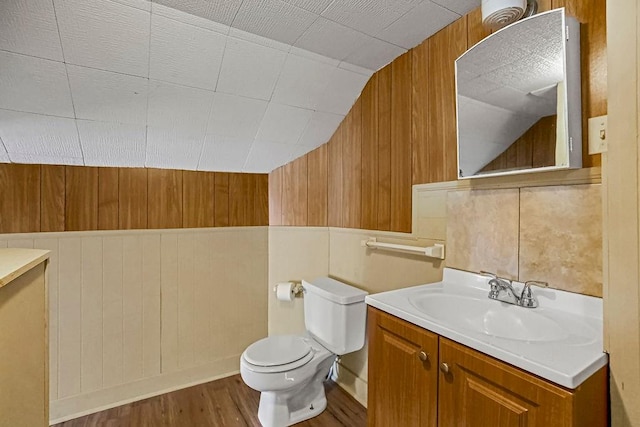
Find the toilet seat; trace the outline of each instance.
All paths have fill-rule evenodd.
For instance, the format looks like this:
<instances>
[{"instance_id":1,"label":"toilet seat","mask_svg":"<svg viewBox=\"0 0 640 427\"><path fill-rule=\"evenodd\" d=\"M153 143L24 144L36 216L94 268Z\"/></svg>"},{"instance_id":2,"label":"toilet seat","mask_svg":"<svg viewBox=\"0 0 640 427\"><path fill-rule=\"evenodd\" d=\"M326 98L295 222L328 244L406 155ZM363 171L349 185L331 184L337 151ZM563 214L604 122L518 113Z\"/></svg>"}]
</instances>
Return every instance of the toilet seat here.
<instances>
[{"instance_id":1,"label":"toilet seat","mask_svg":"<svg viewBox=\"0 0 640 427\"><path fill-rule=\"evenodd\" d=\"M265 338L254 343L245 350L242 357L247 364L249 369L255 372L273 373L289 371L304 365L310 361L314 355L312 348L308 340L301 336L285 335Z\"/></svg>"}]
</instances>

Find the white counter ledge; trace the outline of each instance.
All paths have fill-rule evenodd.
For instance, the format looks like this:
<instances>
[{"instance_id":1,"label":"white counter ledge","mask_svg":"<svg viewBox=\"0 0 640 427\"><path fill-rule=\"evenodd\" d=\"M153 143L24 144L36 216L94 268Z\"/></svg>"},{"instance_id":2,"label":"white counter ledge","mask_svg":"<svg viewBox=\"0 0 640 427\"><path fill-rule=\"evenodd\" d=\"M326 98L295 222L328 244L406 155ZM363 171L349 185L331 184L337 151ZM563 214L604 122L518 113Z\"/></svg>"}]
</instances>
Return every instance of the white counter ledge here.
<instances>
[{"instance_id":1,"label":"white counter ledge","mask_svg":"<svg viewBox=\"0 0 640 427\"><path fill-rule=\"evenodd\" d=\"M35 266L49 258L49 250L15 248L3 249L0 250L0 288L5 286Z\"/></svg>"}]
</instances>

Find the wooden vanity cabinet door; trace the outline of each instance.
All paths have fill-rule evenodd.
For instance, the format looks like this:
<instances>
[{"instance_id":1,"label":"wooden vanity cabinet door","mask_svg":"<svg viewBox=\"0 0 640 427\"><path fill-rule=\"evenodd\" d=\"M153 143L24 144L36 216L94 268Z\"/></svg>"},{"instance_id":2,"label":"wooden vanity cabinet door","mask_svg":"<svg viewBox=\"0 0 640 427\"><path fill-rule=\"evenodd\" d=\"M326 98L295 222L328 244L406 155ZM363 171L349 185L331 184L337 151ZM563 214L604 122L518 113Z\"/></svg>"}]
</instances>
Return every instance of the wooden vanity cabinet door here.
<instances>
[{"instance_id":1,"label":"wooden vanity cabinet door","mask_svg":"<svg viewBox=\"0 0 640 427\"><path fill-rule=\"evenodd\" d=\"M405 427L437 427L438 336L425 330L369 306L368 319L369 349L368 384L368 425L382 427L400 426ZM421 351L428 356L427 360L421 360Z\"/></svg>"},{"instance_id":2,"label":"wooden vanity cabinet door","mask_svg":"<svg viewBox=\"0 0 640 427\"><path fill-rule=\"evenodd\" d=\"M449 372L445 373L440 369L438 414L440 427L486 427L528 427L573 426L572 414L573 396L571 392L445 338L440 338L440 363L447 363ZM600 424L589 424L595 426Z\"/></svg>"}]
</instances>

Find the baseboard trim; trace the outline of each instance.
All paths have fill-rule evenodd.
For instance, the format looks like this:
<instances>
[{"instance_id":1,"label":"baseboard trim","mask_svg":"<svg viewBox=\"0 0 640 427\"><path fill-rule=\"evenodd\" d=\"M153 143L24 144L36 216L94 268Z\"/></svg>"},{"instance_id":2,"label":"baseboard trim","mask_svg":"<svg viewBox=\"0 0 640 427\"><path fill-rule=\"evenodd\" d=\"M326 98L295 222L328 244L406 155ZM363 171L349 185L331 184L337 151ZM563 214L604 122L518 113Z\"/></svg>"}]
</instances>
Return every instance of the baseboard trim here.
<instances>
[{"instance_id":1,"label":"baseboard trim","mask_svg":"<svg viewBox=\"0 0 640 427\"><path fill-rule=\"evenodd\" d=\"M212 381L237 374L239 370L239 362L240 354L204 365L180 371L163 374L129 383L53 401L50 404L50 425L56 424L126 404Z\"/></svg>"}]
</instances>

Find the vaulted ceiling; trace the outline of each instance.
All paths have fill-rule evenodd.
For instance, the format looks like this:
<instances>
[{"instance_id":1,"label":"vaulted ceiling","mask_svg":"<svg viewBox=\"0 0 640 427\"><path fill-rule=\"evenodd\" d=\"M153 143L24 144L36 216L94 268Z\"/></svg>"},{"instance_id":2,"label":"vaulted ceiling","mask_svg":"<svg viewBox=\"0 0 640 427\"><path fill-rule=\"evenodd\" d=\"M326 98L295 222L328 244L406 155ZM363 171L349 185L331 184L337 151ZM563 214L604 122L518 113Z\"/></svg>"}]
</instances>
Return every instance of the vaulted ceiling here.
<instances>
[{"instance_id":1,"label":"vaulted ceiling","mask_svg":"<svg viewBox=\"0 0 640 427\"><path fill-rule=\"evenodd\" d=\"M358 96L372 73L479 4L477 0L160 0L4 0L0 2L0 162L171 168L197 170L267 172L327 142Z\"/></svg>"}]
</instances>

